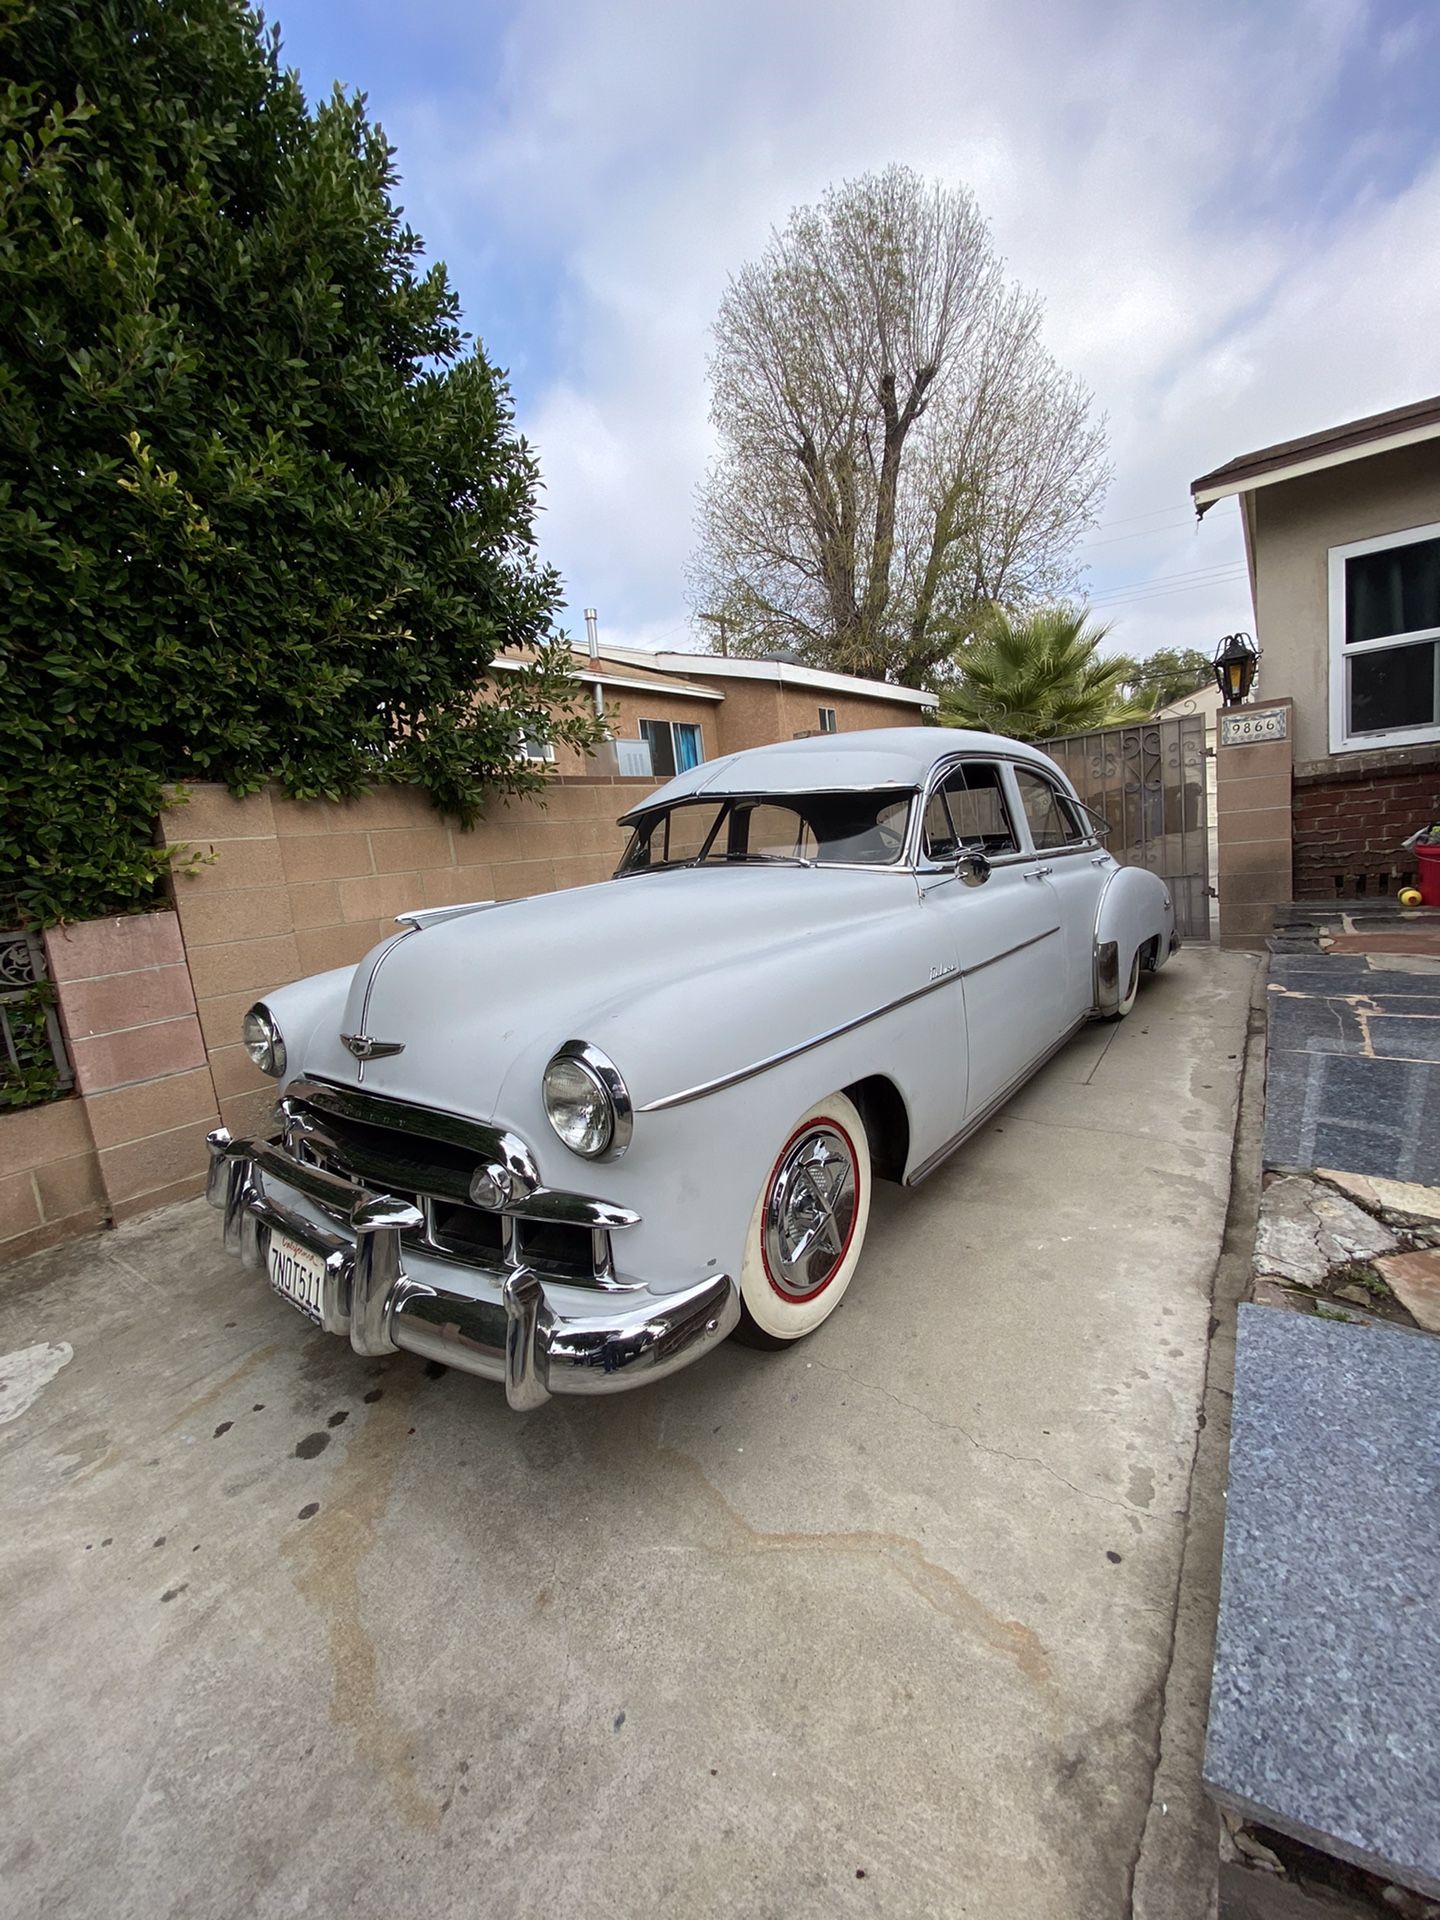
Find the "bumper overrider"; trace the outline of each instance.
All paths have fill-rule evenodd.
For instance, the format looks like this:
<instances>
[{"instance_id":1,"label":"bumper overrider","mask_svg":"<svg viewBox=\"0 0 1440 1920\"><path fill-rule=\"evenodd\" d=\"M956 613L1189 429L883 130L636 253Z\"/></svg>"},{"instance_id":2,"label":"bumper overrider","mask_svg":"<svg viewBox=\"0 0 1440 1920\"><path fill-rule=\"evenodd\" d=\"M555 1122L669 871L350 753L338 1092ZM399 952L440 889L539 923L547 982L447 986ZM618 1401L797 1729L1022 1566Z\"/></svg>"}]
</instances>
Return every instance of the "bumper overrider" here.
<instances>
[{"instance_id":1,"label":"bumper overrider","mask_svg":"<svg viewBox=\"0 0 1440 1920\"><path fill-rule=\"evenodd\" d=\"M547 1294L545 1279L530 1266L464 1266L477 1291L459 1292L438 1283L430 1267L423 1278L407 1270L403 1236L420 1233L424 1218L417 1206L296 1160L277 1142L234 1138L222 1127L206 1135L210 1158L206 1198L223 1213L225 1249L261 1273L268 1273L271 1234L284 1234L325 1263L317 1321L323 1332L347 1335L357 1354L383 1355L401 1348L482 1377L504 1381L508 1403L518 1411L532 1410L554 1394L606 1394L651 1382L692 1363L726 1339L740 1317L736 1283L724 1273L677 1292L632 1291L599 1295L594 1314L564 1310ZM276 1185L303 1196L326 1214L323 1225L271 1190Z\"/></svg>"}]
</instances>

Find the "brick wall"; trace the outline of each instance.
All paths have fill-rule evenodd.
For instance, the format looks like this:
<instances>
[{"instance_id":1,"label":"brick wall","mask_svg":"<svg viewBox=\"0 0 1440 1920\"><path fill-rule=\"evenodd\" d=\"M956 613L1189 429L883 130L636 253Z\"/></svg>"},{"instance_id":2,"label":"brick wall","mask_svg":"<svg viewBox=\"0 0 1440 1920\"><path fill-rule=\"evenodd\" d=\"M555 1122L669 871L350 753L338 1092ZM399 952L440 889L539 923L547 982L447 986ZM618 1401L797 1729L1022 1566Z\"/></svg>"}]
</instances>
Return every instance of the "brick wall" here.
<instances>
[{"instance_id":1,"label":"brick wall","mask_svg":"<svg viewBox=\"0 0 1440 1920\"><path fill-rule=\"evenodd\" d=\"M1398 765L1381 757L1360 756L1351 765L1329 763L1314 772L1296 773L1292 797L1294 888L1297 900L1324 900L1385 897L1413 878L1416 862L1399 844L1425 822L1440 818L1440 757L1431 766Z\"/></svg>"}]
</instances>

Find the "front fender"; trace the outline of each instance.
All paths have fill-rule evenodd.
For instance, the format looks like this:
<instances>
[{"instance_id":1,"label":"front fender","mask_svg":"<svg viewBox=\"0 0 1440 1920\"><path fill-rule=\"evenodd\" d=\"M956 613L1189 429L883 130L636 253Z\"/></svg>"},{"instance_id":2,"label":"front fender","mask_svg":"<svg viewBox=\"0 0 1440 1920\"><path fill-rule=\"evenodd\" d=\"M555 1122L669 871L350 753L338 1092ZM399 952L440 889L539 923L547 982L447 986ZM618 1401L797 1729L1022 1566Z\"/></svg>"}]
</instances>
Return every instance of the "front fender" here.
<instances>
[{"instance_id":1,"label":"front fender","mask_svg":"<svg viewBox=\"0 0 1440 1920\"><path fill-rule=\"evenodd\" d=\"M1094 945L1094 994L1096 1011L1104 1015L1116 1011L1136 952L1154 940L1156 967L1168 958L1174 926L1173 904L1168 888L1158 876L1140 867L1116 867L1106 884L1097 911Z\"/></svg>"},{"instance_id":2,"label":"front fender","mask_svg":"<svg viewBox=\"0 0 1440 1920\"><path fill-rule=\"evenodd\" d=\"M278 1023L286 1047L287 1067L281 1086L303 1076L306 1063L314 1055L318 1036L337 1034L356 967L349 965L304 978L259 997Z\"/></svg>"}]
</instances>

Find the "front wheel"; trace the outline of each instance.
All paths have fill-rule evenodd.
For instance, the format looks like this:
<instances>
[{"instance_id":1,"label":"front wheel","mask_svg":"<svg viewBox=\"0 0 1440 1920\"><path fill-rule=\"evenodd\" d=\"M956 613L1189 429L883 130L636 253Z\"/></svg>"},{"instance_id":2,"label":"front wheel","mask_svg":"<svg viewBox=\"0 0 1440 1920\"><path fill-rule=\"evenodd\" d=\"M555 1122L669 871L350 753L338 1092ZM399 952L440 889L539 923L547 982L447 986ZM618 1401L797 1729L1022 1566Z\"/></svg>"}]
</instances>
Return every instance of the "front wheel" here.
<instances>
[{"instance_id":1,"label":"front wheel","mask_svg":"<svg viewBox=\"0 0 1440 1920\"><path fill-rule=\"evenodd\" d=\"M819 1326L837 1307L858 1265L868 1222L872 1181L868 1140L861 1114L845 1095L836 1093L817 1103L796 1124L771 1166L752 1217L741 1274L741 1316L734 1338L751 1347L774 1349L790 1345Z\"/></svg>"}]
</instances>

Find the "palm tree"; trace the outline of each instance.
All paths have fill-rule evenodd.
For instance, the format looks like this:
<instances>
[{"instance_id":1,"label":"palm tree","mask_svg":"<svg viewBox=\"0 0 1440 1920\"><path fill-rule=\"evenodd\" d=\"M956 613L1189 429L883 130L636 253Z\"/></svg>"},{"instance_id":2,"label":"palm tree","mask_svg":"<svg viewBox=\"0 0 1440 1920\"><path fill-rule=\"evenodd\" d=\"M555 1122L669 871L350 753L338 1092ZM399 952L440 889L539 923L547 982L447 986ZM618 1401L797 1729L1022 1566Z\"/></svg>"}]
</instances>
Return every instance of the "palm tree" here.
<instances>
[{"instance_id":1,"label":"palm tree","mask_svg":"<svg viewBox=\"0 0 1440 1920\"><path fill-rule=\"evenodd\" d=\"M1129 663L1123 658L1103 659L1096 656L1110 625L1091 620L1086 610L1060 606L1017 615L993 605L978 624L975 635L952 656L957 678L941 689L939 716L943 724L992 732L1030 742L1095 729L1113 718L1131 717L1120 691Z\"/></svg>"}]
</instances>

